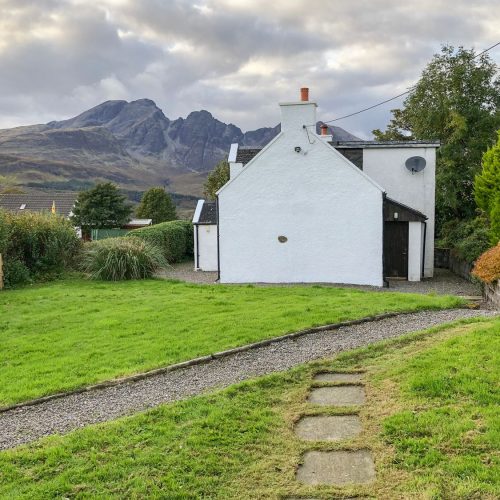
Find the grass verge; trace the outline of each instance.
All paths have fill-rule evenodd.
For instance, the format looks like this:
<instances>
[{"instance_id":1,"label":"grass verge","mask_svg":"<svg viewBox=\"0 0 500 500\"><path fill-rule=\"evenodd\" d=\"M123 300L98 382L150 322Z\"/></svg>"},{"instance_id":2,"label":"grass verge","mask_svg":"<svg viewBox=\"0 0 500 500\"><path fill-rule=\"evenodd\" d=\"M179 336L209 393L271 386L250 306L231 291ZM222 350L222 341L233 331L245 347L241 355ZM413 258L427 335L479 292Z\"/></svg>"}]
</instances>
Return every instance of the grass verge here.
<instances>
[{"instance_id":1,"label":"grass verge","mask_svg":"<svg viewBox=\"0 0 500 500\"><path fill-rule=\"evenodd\" d=\"M77 431L67 436L47 438L36 444L0 454L0 496L4 498L46 498L65 497L88 498L169 498L274 499L298 496L328 499L372 495L379 498L497 498L500 492L498 451L500 443L498 373L500 345L500 318L466 321L342 354L333 360L309 364L290 371L260 378L215 393L160 407L146 413ZM293 423L304 414L346 412L308 405L305 401L314 373L325 370L366 370L367 404L358 410L364 427L360 436L343 443L304 443L294 437ZM376 460L377 478L374 484L361 487L306 487L294 481L295 469L303 452L312 449L371 449Z\"/></svg>"},{"instance_id":2,"label":"grass verge","mask_svg":"<svg viewBox=\"0 0 500 500\"><path fill-rule=\"evenodd\" d=\"M0 293L0 406L167 365L309 327L393 311L415 311L423 309L454 307L461 303L460 298L372 292L326 287L287 287L205 286L156 280L109 283L69 280Z\"/></svg>"}]
</instances>

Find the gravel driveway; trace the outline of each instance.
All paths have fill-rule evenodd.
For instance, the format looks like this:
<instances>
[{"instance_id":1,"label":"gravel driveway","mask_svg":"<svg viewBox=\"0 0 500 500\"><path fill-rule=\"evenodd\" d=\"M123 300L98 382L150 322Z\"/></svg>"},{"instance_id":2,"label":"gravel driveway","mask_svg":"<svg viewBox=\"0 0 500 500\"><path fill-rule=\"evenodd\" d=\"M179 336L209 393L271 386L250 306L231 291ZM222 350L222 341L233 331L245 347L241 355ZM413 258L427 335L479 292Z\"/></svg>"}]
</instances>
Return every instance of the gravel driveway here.
<instances>
[{"instance_id":1,"label":"gravel driveway","mask_svg":"<svg viewBox=\"0 0 500 500\"><path fill-rule=\"evenodd\" d=\"M340 286L348 288L354 288L371 291L390 292L418 293L425 294L432 293L439 294L447 294L463 296L482 296L481 285L465 280L446 269L435 268L434 273L434 277L429 279L425 279L419 282L411 282L404 280L390 279L390 288L384 288L345 284L321 284L325 286ZM157 276L164 279L174 279L192 283L205 284L212 284L216 283L217 277L217 272L212 272L194 271L194 266L192 261L187 261L177 264L173 264L171 267L160 272ZM289 284L275 285L268 285L260 284L260 286L290 286ZM293 284L295 287L299 284ZM306 286L312 284L303 284Z\"/></svg>"},{"instance_id":2,"label":"gravel driveway","mask_svg":"<svg viewBox=\"0 0 500 500\"><path fill-rule=\"evenodd\" d=\"M11 448L51 434L64 433L87 425L110 420L162 404L190 397L217 388L225 387L244 380L265 374L284 370L312 360L329 357L343 351L370 344L383 339L387 339L457 319L489 315L494 314L490 311L455 309L453 310L419 312L323 332L308 334L298 338L279 341L266 346L216 359L204 364L155 375L151 377L106 388L70 395L32 406L17 408L0 414L0 449Z\"/></svg>"}]
</instances>

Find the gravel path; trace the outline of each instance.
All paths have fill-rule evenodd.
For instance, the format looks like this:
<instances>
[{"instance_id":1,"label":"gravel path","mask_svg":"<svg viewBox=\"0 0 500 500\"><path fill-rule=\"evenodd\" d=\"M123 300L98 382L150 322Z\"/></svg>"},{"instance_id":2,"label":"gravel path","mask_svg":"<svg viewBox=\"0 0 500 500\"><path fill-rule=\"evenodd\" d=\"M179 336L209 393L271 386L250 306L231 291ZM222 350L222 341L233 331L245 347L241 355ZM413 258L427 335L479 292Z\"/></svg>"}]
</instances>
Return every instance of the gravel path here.
<instances>
[{"instance_id":1,"label":"gravel path","mask_svg":"<svg viewBox=\"0 0 500 500\"><path fill-rule=\"evenodd\" d=\"M0 450L14 447L50 434L63 433L95 423L107 421L165 403L187 398L215 388L225 387L243 380L273 372L281 371L315 359L330 357L336 353L457 319L494 314L488 311L457 309L453 310L420 312L342 328L335 330L309 334L297 338L280 341L266 346L216 359L207 363L160 374L144 379L97 390L70 395L32 406L21 407L0 414Z\"/></svg>"},{"instance_id":2,"label":"gravel path","mask_svg":"<svg viewBox=\"0 0 500 500\"><path fill-rule=\"evenodd\" d=\"M405 280L389 279L390 283L390 288L385 288L368 286L344 284L328 284L322 283L323 286L341 286L347 288L354 288L371 291L388 292L418 293L423 294L433 293L440 294L448 294L462 296L481 296L482 294L480 285L466 280L445 269L436 268L434 271L434 277L429 279L425 279L419 282L410 282ZM192 283L205 284L215 284L217 279L217 272L210 272L194 271L194 264L190 261L186 261L178 264L174 264L167 269L161 271L157 276L164 279L174 279ZM259 286L290 286L293 284L256 284ZM312 284L304 284L304 286L309 286ZM299 286L296 283L292 286Z\"/></svg>"}]
</instances>

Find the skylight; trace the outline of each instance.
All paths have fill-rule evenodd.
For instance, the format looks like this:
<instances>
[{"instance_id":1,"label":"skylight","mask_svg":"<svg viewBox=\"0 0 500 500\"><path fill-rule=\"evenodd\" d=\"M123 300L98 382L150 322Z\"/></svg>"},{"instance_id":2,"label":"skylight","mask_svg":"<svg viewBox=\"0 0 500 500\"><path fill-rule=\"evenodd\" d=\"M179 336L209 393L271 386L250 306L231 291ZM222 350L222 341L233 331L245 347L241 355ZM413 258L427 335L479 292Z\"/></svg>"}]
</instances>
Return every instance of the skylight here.
<instances>
[{"instance_id":1,"label":"skylight","mask_svg":"<svg viewBox=\"0 0 500 500\"><path fill-rule=\"evenodd\" d=\"M25 203L21 204L20 209L20 210L24 210L26 208L26 204Z\"/></svg>"}]
</instances>

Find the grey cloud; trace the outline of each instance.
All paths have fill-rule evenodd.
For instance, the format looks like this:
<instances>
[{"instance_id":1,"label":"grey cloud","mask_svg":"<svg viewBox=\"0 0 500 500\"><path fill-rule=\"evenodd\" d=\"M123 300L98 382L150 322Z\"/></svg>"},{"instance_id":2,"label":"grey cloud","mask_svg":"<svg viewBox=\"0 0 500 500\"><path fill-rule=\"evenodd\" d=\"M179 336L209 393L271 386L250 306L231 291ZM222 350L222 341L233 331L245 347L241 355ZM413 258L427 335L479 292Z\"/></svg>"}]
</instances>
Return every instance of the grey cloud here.
<instances>
[{"instance_id":1,"label":"grey cloud","mask_svg":"<svg viewBox=\"0 0 500 500\"><path fill-rule=\"evenodd\" d=\"M279 119L278 100L295 98L300 85L309 85L320 106L319 111L322 119L349 113L400 92L417 79L422 69L443 42L481 48L493 42L494 26L500 24L500 15L494 1L484 0L471 4L463 0L420 0L418 4L395 1L343 1L314 3L309 0L254 0L250 1L224 0L165 1L155 0L102 0L92 3L81 0L0 0L0 126L51 120L71 116L105 99L148 97L155 100L169 117L185 116L191 110L206 108L221 120L230 121L245 129L275 124ZM337 124L367 137L373 128L385 126L391 109L397 102Z\"/></svg>"}]
</instances>

